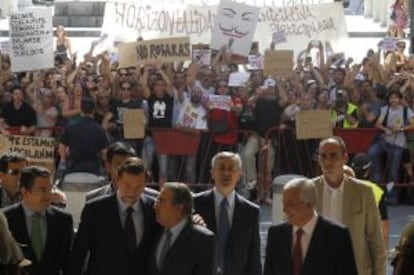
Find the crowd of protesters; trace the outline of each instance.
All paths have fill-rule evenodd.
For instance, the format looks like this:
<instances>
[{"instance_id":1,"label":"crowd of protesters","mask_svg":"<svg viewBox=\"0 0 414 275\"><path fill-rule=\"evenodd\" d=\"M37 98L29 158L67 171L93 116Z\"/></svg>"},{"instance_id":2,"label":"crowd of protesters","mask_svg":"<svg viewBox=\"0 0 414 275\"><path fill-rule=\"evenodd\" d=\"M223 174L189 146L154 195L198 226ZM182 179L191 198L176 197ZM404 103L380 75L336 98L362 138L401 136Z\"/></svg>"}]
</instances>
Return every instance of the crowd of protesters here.
<instances>
[{"instance_id":1,"label":"crowd of protesters","mask_svg":"<svg viewBox=\"0 0 414 275\"><path fill-rule=\"evenodd\" d=\"M127 141L150 168L148 172L152 180L161 184L169 180L180 180L190 183L203 183L210 182L208 167L211 157L218 151L224 150L240 152L243 162L243 188L258 191L257 200L270 201L269 188L257 184L258 175L264 171L256 171L266 162L267 170L263 176L264 182L270 182L272 177L285 173L300 174L311 177L318 174L316 159L318 140L296 140L295 130L295 118L298 111L315 109L330 110L332 126L343 128L376 128L385 133L375 138L369 152L373 160L374 181L383 183L414 182L410 159L412 146L409 131L414 125L412 108L414 95L414 60L406 55L405 42L399 41L396 51L383 51L380 42L377 49L370 49L360 64L341 54L335 54L329 42L311 41L306 49L298 54L295 66L291 72L275 75L264 75L262 70L256 70L237 59L224 47L217 51L213 51L210 65L204 65L197 58L188 64L183 62L163 63L152 60L141 63L136 67L123 68L106 52L95 54L96 44L92 44L89 51L80 62L61 26L57 30L57 46L55 58L55 69L16 73L10 71L10 60L7 54L1 53L0 92L2 101L1 114L1 129L3 133L60 137L59 132L50 127L66 128L80 121L83 116L82 103L86 98L94 104L96 110L90 115L104 130L107 141L99 142L102 146L114 141ZM152 132L157 128L173 128L202 135L198 152L187 156L170 156L158 151ZM143 109L146 132L144 139L125 139L123 132L123 115L126 109ZM230 87L228 83L229 75L239 71L250 72L250 79L236 87ZM61 168L73 161L67 151L71 146L63 137L59 151ZM230 95L229 108L216 108L211 104L210 95ZM385 153L389 153L392 165L383 166ZM253 44L250 55L260 55L257 45ZM403 179L398 171L401 162L407 174ZM82 150L91 150L82 145L76 159L82 158Z\"/></svg>"}]
</instances>

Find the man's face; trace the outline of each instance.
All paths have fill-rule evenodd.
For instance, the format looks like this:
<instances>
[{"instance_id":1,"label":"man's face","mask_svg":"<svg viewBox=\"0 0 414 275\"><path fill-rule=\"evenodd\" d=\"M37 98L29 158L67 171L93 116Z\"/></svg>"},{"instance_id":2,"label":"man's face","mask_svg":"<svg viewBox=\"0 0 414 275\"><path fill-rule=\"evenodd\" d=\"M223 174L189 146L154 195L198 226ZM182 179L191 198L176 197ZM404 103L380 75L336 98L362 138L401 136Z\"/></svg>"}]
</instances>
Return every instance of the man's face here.
<instances>
[{"instance_id":1,"label":"man's face","mask_svg":"<svg viewBox=\"0 0 414 275\"><path fill-rule=\"evenodd\" d=\"M130 84L128 83L123 83L121 86L121 99L130 99L132 95L132 88Z\"/></svg>"},{"instance_id":2,"label":"man's face","mask_svg":"<svg viewBox=\"0 0 414 275\"><path fill-rule=\"evenodd\" d=\"M39 212L44 210L50 205L51 201L52 188L52 184L50 179L45 177L35 177L34 184L31 189L27 189L23 187L21 189L23 202L32 210L36 212Z\"/></svg>"},{"instance_id":3,"label":"man's face","mask_svg":"<svg viewBox=\"0 0 414 275\"><path fill-rule=\"evenodd\" d=\"M389 105L395 107L399 106L400 105L402 100L401 99L398 95L394 94L391 94L388 100L389 101Z\"/></svg>"},{"instance_id":4,"label":"man's face","mask_svg":"<svg viewBox=\"0 0 414 275\"><path fill-rule=\"evenodd\" d=\"M114 155L111 160L109 163L109 161L105 161L105 168L107 173L110 177L112 180L112 184L115 189L117 189L116 178L118 167L127 159L134 156L126 155Z\"/></svg>"},{"instance_id":5,"label":"man's face","mask_svg":"<svg viewBox=\"0 0 414 275\"><path fill-rule=\"evenodd\" d=\"M140 173L139 175L135 175L127 172L124 172L117 180L118 191L120 196L124 203L131 205L135 203L139 198L143 191L145 187L145 172Z\"/></svg>"},{"instance_id":6,"label":"man's face","mask_svg":"<svg viewBox=\"0 0 414 275\"><path fill-rule=\"evenodd\" d=\"M181 220L183 216L182 211L183 213L183 205L173 205L173 192L167 189L162 189L160 193L154 206L156 217L158 223L165 227L170 228L175 225Z\"/></svg>"},{"instance_id":7,"label":"man's face","mask_svg":"<svg viewBox=\"0 0 414 275\"><path fill-rule=\"evenodd\" d=\"M2 181L2 185L9 195L12 196L16 195L19 191L19 189L20 171L27 166L27 162L25 161L21 161L17 162L12 162L8 163L8 168L5 173L0 173L0 178Z\"/></svg>"},{"instance_id":8,"label":"man's face","mask_svg":"<svg viewBox=\"0 0 414 275\"><path fill-rule=\"evenodd\" d=\"M339 143L332 139L324 140L320 145L319 150L319 162L323 175L328 179L334 180L338 180L343 178L343 165L347 164L348 157L347 153L343 151L343 150Z\"/></svg>"},{"instance_id":9,"label":"man's face","mask_svg":"<svg viewBox=\"0 0 414 275\"><path fill-rule=\"evenodd\" d=\"M23 100L23 91L19 89L15 89L12 93L12 96L14 103L21 103Z\"/></svg>"},{"instance_id":10,"label":"man's face","mask_svg":"<svg viewBox=\"0 0 414 275\"><path fill-rule=\"evenodd\" d=\"M300 227L304 225L309 221L313 214L313 210L312 206L301 201L299 194L299 190L294 188L283 191L283 197L282 201L283 205L283 212L285 213L287 221L292 225Z\"/></svg>"},{"instance_id":11,"label":"man's face","mask_svg":"<svg viewBox=\"0 0 414 275\"><path fill-rule=\"evenodd\" d=\"M234 190L241 176L241 172L239 168L235 159L230 157L216 159L215 164L211 171L212 177L215 183L216 188L222 193L226 194Z\"/></svg>"}]
</instances>

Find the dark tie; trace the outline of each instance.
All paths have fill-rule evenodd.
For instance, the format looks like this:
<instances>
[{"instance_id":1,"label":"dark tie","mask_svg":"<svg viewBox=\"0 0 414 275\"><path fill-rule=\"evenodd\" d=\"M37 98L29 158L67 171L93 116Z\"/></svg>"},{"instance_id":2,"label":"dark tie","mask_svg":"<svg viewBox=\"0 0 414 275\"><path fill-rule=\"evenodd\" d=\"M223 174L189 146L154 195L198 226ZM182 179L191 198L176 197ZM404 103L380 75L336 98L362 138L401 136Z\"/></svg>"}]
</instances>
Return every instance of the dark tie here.
<instances>
[{"instance_id":1,"label":"dark tie","mask_svg":"<svg viewBox=\"0 0 414 275\"><path fill-rule=\"evenodd\" d=\"M124 226L127 239L129 248L132 253L135 250L136 246L136 233L132 217L134 210L132 207L128 207L126 211L127 213L125 221L125 226Z\"/></svg>"},{"instance_id":2,"label":"dark tie","mask_svg":"<svg viewBox=\"0 0 414 275\"><path fill-rule=\"evenodd\" d=\"M300 227L296 232L296 239L295 246L294 246L292 258L293 258L293 265L292 274L295 275L300 275L302 266L303 256L301 244L301 240L303 233L303 231Z\"/></svg>"},{"instance_id":3,"label":"dark tie","mask_svg":"<svg viewBox=\"0 0 414 275\"><path fill-rule=\"evenodd\" d=\"M219 222L218 229L219 254L219 260L218 265L222 273L224 272L225 264L226 260L225 254L226 256L226 250L228 235L230 226L229 222L228 211L228 200L225 198L223 198L220 204Z\"/></svg>"},{"instance_id":4,"label":"dark tie","mask_svg":"<svg viewBox=\"0 0 414 275\"><path fill-rule=\"evenodd\" d=\"M158 267L161 268L162 265L168 252L170 248L172 235L171 231L167 229L164 233L165 236L163 245L160 252L158 263Z\"/></svg>"},{"instance_id":5,"label":"dark tie","mask_svg":"<svg viewBox=\"0 0 414 275\"><path fill-rule=\"evenodd\" d=\"M41 227L42 217L40 213L34 213L32 216L31 227L32 225L31 232L31 240L33 249L36 257L38 261L40 260L43 252L43 236Z\"/></svg>"}]
</instances>

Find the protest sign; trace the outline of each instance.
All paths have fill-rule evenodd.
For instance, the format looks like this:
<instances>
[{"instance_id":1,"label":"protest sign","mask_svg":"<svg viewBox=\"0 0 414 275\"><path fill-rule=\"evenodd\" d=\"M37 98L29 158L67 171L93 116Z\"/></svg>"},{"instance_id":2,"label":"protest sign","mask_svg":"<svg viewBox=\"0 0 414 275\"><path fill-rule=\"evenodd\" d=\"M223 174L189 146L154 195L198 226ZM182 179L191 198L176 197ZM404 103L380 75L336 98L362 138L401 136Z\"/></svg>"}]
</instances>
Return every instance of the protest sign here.
<instances>
[{"instance_id":1,"label":"protest sign","mask_svg":"<svg viewBox=\"0 0 414 275\"><path fill-rule=\"evenodd\" d=\"M3 53L10 54L10 41L8 40L6 41L1 41L0 44L0 52Z\"/></svg>"},{"instance_id":2,"label":"protest sign","mask_svg":"<svg viewBox=\"0 0 414 275\"><path fill-rule=\"evenodd\" d=\"M286 34L285 30L277 30L279 31L275 31L272 35L272 42L276 44L278 44L282 43L287 42Z\"/></svg>"},{"instance_id":3,"label":"protest sign","mask_svg":"<svg viewBox=\"0 0 414 275\"><path fill-rule=\"evenodd\" d=\"M148 60L157 60L163 62L185 61L191 59L191 46L188 38L172 38L168 39L159 39L119 44L118 49L120 68L126 67L137 66L140 62L144 62Z\"/></svg>"},{"instance_id":4,"label":"protest sign","mask_svg":"<svg viewBox=\"0 0 414 275\"><path fill-rule=\"evenodd\" d=\"M140 139L144 137L145 133L144 113L142 109L126 109L123 113L123 126L124 138L129 139Z\"/></svg>"},{"instance_id":5,"label":"protest sign","mask_svg":"<svg viewBox=\"0 0 414 275\"><path fill-rule=\"evenodd\" d=\"M210 105L210 109L216 108L217 109L225 110L229 111L230 109L231 97L226 95L210 95L209 98Z\"/></svg>"},{"instance_id":6,"label":"protest sign","mask_svg":"<svg viewBox=\"0 0 414 275\"><path fill-rule=\"evenodd\" d=\"M13 72L28 71L51 68L54 67L53 40L52 17L52 9L48 8L34 8L24 12L13 13L10 18L10 37L11 47L10 51L11 63L11 69Z\"/></svg>"},{"instance_id":7,"label":"protest sign","mask_svg":"<svg viewBox=\"0 0 414 275\"><path fill-rule=\"evenodd\" d=\"M211 37L214 17L217 12L217 6L207 5L185 1L187 5L173 5L169 4L149 6L142 1L135 1L113 2L106 3L102 32L112 33L116 35L120 33L132 33L129 41L135 41L138 36L148 39L157 37L162 38L188 36L192 44L202 43L207 44L211 42ZM316 0L286 0L280 1L270 0L276 3L260 7L259 18L254 35L254 40L259 42L261 52L268 48L272 40L272 33L283 30L285 31L287 41L278 45L277 49L292 49L297 54L306 47L310 40L331 41L333 47L339 51L345 50L341 39L347 37L346 25L342 3L327 3L321 4ZM257 7L261 1L257 0Z\"/></svg>"},{"instance_id":8,"label":"protest sign","mask_svg":"<svg viewBox=\"0 0 414 275\"><path fill-rule=\"evenodd\" d=\"M258 19L259 9L258 7L251 6L234 2L227 0L222 0L218 6L214 24L210 46L213 49L219 50L222 46L226 46L228 51L234 54L245 56L247 56L250 50L250 46L253 39Z\"/></svg>"},{"instance_id":9,"label":"protest sign","mask_svg":"<svg viewBox=\"0 0 414 275\"><path fill-rule=\"evenodd\" d=\"M236 87L244 85L246 85L250 77L250 73L244 72L234 72L229 75L229 79L228 86L232 87Z\"/></svg>"},{"instance_id":10,"label":"protest sign","mask_svg":"<svg viewBox=\"0 0 414 275\"><path fill-rule=\"evenodd\" d=\"M397 49L397 45L398 39L393 37L385 37L380 43L380 49L386 51L396 51Z\"/></svg>"},{"instance_id":11,"label":"protest sign","mask_svg":"<svg viewBox=\"0 0 414 275\"><path fill-rule=\"evenodd\" d=\"M263 56L249 55L248 56L248 63L247 68L250 70L262 70L264 63L263 65L264 60Z\"/></svg>"},{"instance_id":12,"label":"protest sign","mask_svg":"<svg viewBox=\"0 0 414 275\"><path fill-rule=\"evenodd\" d=\"M264 60L264 75L270 75L287 74L292 72L294 64L293 57L293 50L266 50Z\"/></svg>"},{"instance_id":13,"label":"protest sign","mask_svg":"<svg viewBox=\"0 0 414 275\"><path fill-rule=\"evenodd\" d=\"M29 164L34 165L42 166L48 168L53 174L54 170L54 166L55 138L49 138L29 136L11 135L7 136L3 135L0 135L0 154L8 152L15 152L20 153L24 155L28 158Z\"/></svg>"},{"instance_id":14,"label":"protest sign","mask_svg":"<svg viewBox=\"0 0 414 275\"><path fill-rule=\"evenodd\" d=\"M211 63L211 57L212 51L210 50L208 45L204 44L194 44L196 45L192 45L192 60L200 60L201 64L204 65L210 65Z\"/></svg>"},{"instance_id":15,"label":"protest sign","mask_svg":"<svg viewBox=\"0 0 414 275\"><path fill-rule=\"evenodd\" d=\"M315 138L326 138L332 136L333 132L332 131L332 124L330 118L330 110L310 110L308 111L299 111L296 117L296 138L299 140Z\"/></svg>"}]
</instances>

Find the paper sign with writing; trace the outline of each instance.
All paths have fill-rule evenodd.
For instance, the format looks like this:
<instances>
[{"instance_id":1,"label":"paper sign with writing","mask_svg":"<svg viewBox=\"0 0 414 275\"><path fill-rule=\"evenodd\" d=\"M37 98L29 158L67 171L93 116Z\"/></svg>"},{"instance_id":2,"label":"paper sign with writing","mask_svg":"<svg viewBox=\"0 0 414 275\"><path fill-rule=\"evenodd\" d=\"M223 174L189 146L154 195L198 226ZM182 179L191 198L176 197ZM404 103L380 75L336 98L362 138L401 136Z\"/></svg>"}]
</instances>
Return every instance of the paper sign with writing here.
<instances>
[{"instance_id":1,"label":"paper sign with writing","mask_svg":"<svg viewBox=\"0 0 414 275\"><path fill-rule=\"evenodd\" d=\"M291 73L293 69L294 64L293 59L293 50L266 50L264 58L264 75L281 75Z\"/></svg>"},{"instance_id":2,"label":"paper sign with writing","mask_svg":"<svg viewBox=\"0 0 414 275\"><path fill-rule=\"evenodd\" d=\"M11 69L13 72L28 71L51 68L54 67L53 40L52 17L52 8L34 8L24 12L13 13L10 18L10 37L11 47L10 51L11 63Z\"/></svg>"},{"instance_id":3,"label":"paper sign with writing","mask_svg":"<svg viewBox=\"0 0 414 275\"><path fill-rule=\"evenodd\" d=\"M123 112L123 124L124 138L131 139L140 139L144 137L145 133L145 125L144 121L145 121L144 113L142 109L128 109Z\"/></svg>"},{"instance_id":4,"label":"paper sign with writing","mask_svg":"<svg viewBox=\"0 0 414 275\"><path fill-rule=\"evenodd\" d=\"M226 46L228 51L232 53L244 56L247 56L250 50L250 46L253 39L258 19L259 11L260 9L256 7L238 3L227 0L222 0L217 9L217 15L215 19L210 46L213 49L219 50L222 46Z\"/></svg>"},{"instance_id":5,"label":"paper sign with writing","mask_svg":"<svg viewBox=\"0 0 414 275\"><path fill-rule=\"evenodd\" d=\"M229 79L228 86L235 87L241 86L242 85L246 85L250 77L250 73L244 72L234 72L229 75Z\"/></svg>"},{"instance_id":6,"label":"paper sign with writing","mask_svg":"<svg viewBox=\"0 0 414 275\"><path fill-rule=\"evenodd\" d=\"M277 30L279 31L275 31L272 36L272 42L276 43L274 44L278 44L282 43L287 42L286 34L285 30Z\"/></svg>"},{"instance_id":7,"label":"paper sign with writing","mask_svg":"<svg viewBox=\"0 0 414 275\"><path fill-rule=\"evenodd\" d=\"M212 51L210 50L208 45L204 44L194 44L196 45L192 45L192 59L195 60L200 60L201 64L204 65L210 65L211 63L211 57Z\"/></svg>"},{"instance_id":8,"label":"paper sign with writing","mask_svg":"<svg viewBox=\"0 0 414 275\"><path fill-rule=\"evenodd\" d=\"M386 51L396 51L397 49L397 45L398 39L393 37L387 37L382 40L380 45L380 49Z\"/></svg>"},{"instance_id":9,"label":"paper sign with writing","mask_svg":"<svg viewBox=\"0 0 414 275\"><path fill-rule=\"evenodd\" d=\"M249 55L248 58L248 64L247 66L249 70L262 70L264 65L264 61L263 56Z\"/></svg>"},{"instance_id":10,"label":"paper sign with writing","mask_svg":"<svg viewBox=\"0 0 414 275\"><path fill-rule=\"evenodd\" d=\"M229 111L230 109L231 97L226 95L210 95L209 97L210 107L211 109L215 108L218 109L225 110Z\"/></svg>"},{"instance_id":11,"label":"paper sign with writing","mask_svg":"<svg viewBox=\"0 0 414 275\"><path fill-rule=\"evenodd\" d=\"M299 111L296 117L296 138L299 140L315 138L326 138L332 136L333 132L332 131L332 124L330 118L330 110L310 110L308 111Z\"/></svg>"},{"instance_id":12,"label":"paper sign with writing","mask_svg":"<svg viewBox=\"0 0 414 275\"><path fill-rule=\"evenodd\" d=\"M0 42L0 52L3 53L10 54L10 41L6 40L8 41L4 41Z\"/></svg>"},{"instance_id":13,"label":"paper sign with writing","mask_svg":"<svg viewBox=\"0 0 414 275\"><path fill-rule=\"evenodd\" d=\"M137 66L140 62L144 62L148 60L158 60L162 62L187 61L191 59L191 45L188 38L172 38L168 39L159 39L119 44L118 49L120 67L126 67Z\"/></svg>"}]
</instances>

